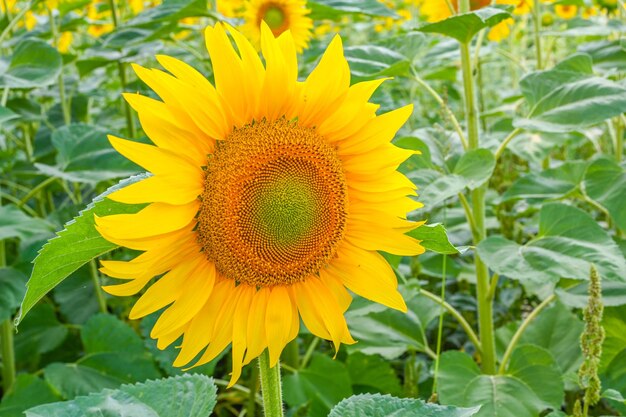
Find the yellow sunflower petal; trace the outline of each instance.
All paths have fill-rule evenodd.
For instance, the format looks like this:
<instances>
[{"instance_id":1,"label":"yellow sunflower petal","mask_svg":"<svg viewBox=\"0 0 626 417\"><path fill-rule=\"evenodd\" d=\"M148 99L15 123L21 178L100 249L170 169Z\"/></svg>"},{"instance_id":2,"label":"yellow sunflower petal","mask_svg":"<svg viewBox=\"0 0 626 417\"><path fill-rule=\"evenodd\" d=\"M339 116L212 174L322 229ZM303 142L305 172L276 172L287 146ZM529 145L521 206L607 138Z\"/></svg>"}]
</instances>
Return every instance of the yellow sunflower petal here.
<instances>
[{"instance_id":1,"label":"yellow sunflower petal","mask_svg":"<svg viewBox=\"0 0 626 417\"><path fill-rule=\"evenodd\" d=\"M289 341L289 336L292 320L291 316L293 309L289 305L291 301L288 291L284 286L276 286L271 289L268 299L265 321L266 333L270 358L270 367L277 365L282 350Z\"/></svg>"},{"instance_id":2,"label":"yellow sunflower petal","mask_svg":"<svg viewBox=\"0 0 626 417\"><path fill-rule=\"evenodd\" d=\"M256 289L245 284L240 286L239 290L241 294L235 310L233 321L232 350L232 358L233 364L231 378L228 387L231 387L240 377L243 364L243 360L247 345L247 328L250 316L252 320L257 318L250 315L250 308Z\"/></svg>"},{"instance_id":3,"label":"yellow sunflower petal","mask_svg":"<svg viewBox=\"0 0 626 417\"><path fill-rule=\"evenodd\" d=\"M264 326L268 301L270 290L266 288L260 288L254 296L250 306L249 316L256 319L248 321L247 328L247 350L244 361L244 365L250 363L253 359L257 357L264 351L267 346L267 339Z\"/></svg>"},{"instance_id":4,"label":"yellow sunflower petal","mask_svg":"<svg viewBox=\"0 0 626 417\"><path fill-rule=\"evenodd\" d=\"M202 181L192 182L187 178L183 178L179 175L171 175L160 175L149 177L138 182L125 187L110 194L107 197L115 201L130 204L158 202L174 205L183 205L195 201L203 190L203 185Z\"/></svg>"}]
</instances>

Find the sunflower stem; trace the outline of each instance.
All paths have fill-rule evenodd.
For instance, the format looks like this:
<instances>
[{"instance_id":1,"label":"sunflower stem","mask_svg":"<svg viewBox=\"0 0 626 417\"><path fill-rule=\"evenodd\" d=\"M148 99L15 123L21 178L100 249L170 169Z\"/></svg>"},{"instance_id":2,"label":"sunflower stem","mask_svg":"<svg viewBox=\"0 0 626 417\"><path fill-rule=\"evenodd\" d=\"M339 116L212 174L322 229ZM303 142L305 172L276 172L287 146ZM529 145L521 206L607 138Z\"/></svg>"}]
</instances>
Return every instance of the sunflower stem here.
<instances>
[{"instance_id":1,"label":"sunflower stem","mask_svg":"<svg viewBox=\"0 0 626 417\"><path fill-rule=\"evenodd\" d=\"M14 344L13 337L13 326L10 319L6 319L0 325L0 338L2 367L2 384L4 396L6 394L13 384L16 375L15 364ZM0 239L0 268L6 267L6 262L5 241ZM0 206L2 203L1 198L0 200Z\"/></svg>"},{"instance_id":2,"label":"sunflower stem","mask_svg":"<svg viewBox=\"0 0 626 417\"><path fill-rule=\"evenodd\" d=\"M495 374L496 370L495 357L495 344L493 320L493 301L489 296L489 276L487 267L475 251L474 255L477 283L477 297L480 341L482 349L482 359L481 363L483 372L487 374ZM460 47L464 92L464 100L466 119L469 150L479 149L479 117L474 86L472 63L469 43L461 43ZM486 237L485 218L485 196L486 186L484 185L471 191L471 200L474 223L473 234L475 247ZM461 1L461 6L469 8L469 0Z\"/></svg>"},{"instance_id":3,"label":"sunflower stem","mask_svg":"<svg viewBox=\"0 0 626 417\"><path fill-rule=\"evenodd\" d=\"M93 282L94 288L98 302L99 308L102 313L107 313L107 307L106 300L102 291L100 284L99 275L98 276L97 265L95 259L90 260L90 269L91 277Z\"/></svg>"},{"instance_id":4,"label":"sunflower stem","mask_svg":"<svg viewBox=\"0 0 626 417\"><path fill-rule=\"evenodd\" d=\"M130 106L127 102L123 101L124 108L128 135L133 139L136 135L136 130L135 123ZM124 63L118 60L118 72L121 85L123 91L127 90L127 83L126 69ZM113 22L114 27L117 28L119 25L119 14L117 6L115 0L109 0L109 4Z\"/></svg>"},{"instance_id":5,"label":"sunflower stem","mask_svg":"<svg viewBox=\"0 0 626 417\"><path fill-rule=\"evenodd\" d=\"M280 365L279 361L274 367L270 367L270 361L269 352L267 349L258 357L259 367L264 410L265 417L283 417L282 389L281 384Z\"/></svg>"},{"instance_id":6,"label":"sunflower stem","mask_svg":"<svg viewBox=\"0 0 626 417\"><path fill-rule=\"evenodd\" d=\"M541 29L541 18L540 1L535 1L532 8L533 26L534 37L536 58L536 69L539 70L543 69L543 63L541 41L540 31Z\"/></svg>"}]
</instances>

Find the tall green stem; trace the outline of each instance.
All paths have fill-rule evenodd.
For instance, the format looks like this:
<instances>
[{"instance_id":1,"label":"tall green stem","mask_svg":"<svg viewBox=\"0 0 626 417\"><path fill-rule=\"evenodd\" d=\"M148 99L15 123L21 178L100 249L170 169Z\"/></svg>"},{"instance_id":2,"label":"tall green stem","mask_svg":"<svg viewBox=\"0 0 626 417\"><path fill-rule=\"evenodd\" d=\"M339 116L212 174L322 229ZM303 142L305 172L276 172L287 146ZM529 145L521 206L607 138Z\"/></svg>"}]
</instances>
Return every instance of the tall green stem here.
<instances>
[{"instance_id":1,"label":"tall green stem","mask_svg":"<svg viewBox=\"0 0 626 417\"><path fill-rule=\"evenodd\" d=\"M496 373L495 358L495 344L493 322L493 305L489 295L489 280L488 269L477 253L474 254L477 283L477 294L479 329L482 351L482 368L484 373L491 374ZM460 48L463 78L468 145L470 150L479 149L479 116L477 108L469 43L461 43ZM485 197L486 185L474 189L471 193L471 202L475 229L473 232L475 246L486 237L485 220ZM460 4L469 10L469 1L465 0Z\"/></svg>"},{"instance_id":2,"label":"tall green stem","mask_svg":"<svg viewBox=\"0 0 626 417\"><path fill-rule=\"evenodd\" d=\"M70 108L66 100L63 73L63 67L58 78L59 94L62 111L65 125L70 125L71 119ZM48 12L49 22L52 34L54 47L58 48L59 42L59 38L58 29L55 22L54 17L53 10L48 7Z\"/></svg>"},{"instance_id":3,"label":"tall green stem","mask_svg":"<svg viewBox=\"0 0 626 417\"><path fill-rule=\"evenodd\" d=\"M532 9L532 14L534 26L534 38L536 58L536 69L539 70L543 69L542 49L540 32L541 30L541 7L540 9L541 1L534 1Z\"/></svg>"},{"instance_id":4,"label":"tall green stem","mask_svg":"<svg viewBox=\"0 0 626 417\"><path fill-rule=\"evenodd\" d=\"M11 320L7 319L0 323L0 337L2 365L2 383L4 394L11 388L15 379L15 360L13 334L13 326ZM6 267L6 262L5 241L0 239L0 268ZM2 202L0 198L0 206Z\"/></svg>"},{"instance_id":5,"label":"tall green stem","mask_svg":"<svg viewBox=\"0 0 626 417\"><path fill-rule=\"evenodd\" d=\"M625 121L622 115L615 120L615 156L618 163L620 163L622 159L623 155L624 134L625 126Z\"/></svg>"},{"instance_id":6,"label":"tall green stem","mask_svg":"<svg viewBox=\"0 0 626 417\"><path fill-rule=\"evenodd\" d=\"M264 409L264 413L266 417L283 417L282 391L280 369L280 363L278 363L272 368L270 368L270 363L269 352L267 349L258 357L262 393Z\"/></svg>"},{"instance_id":7,"label":"tall green stem","mask_svg":"<svg viewBox=\"0 0 626 417\"><path fill-rule=\"evenodd\" d=\"M136 136L136 130L135 123L130 105L126 102L124 102L124 107L126 122L128 133L131 138ZM126 90L128 82L127 83L126 69L123 62L118 61L118 72L122 90ZM109 4L111 12L114 27L117 28L120 22L119 17L117 6L115 0L109 0Z\"/></svg>"},{"instance_id":8,"label":"tall green stem","mask_svg":"<svg viewBox=\"0 0 626 417\"><path fill-rule=\"evenodd\" d=\"M96 260L92 259L90 262L90 270L92 281L94 286L94 290L96 294L100 311L103 313L107 313L107 306L105 297L100 285L99 275L98 274Z\"/></svg>"}]
</instances>

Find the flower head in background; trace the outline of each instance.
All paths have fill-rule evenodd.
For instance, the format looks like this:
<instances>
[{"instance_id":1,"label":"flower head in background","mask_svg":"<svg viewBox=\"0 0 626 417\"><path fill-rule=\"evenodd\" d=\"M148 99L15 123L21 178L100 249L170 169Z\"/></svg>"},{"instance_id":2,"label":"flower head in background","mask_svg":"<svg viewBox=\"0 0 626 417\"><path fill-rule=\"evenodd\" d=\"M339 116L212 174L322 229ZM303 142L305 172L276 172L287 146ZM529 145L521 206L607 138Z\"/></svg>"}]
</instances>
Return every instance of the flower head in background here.
<instances>
[{"instance_id":1,"label":"flower head in background","mask_svg":"<svg viewBox=\"0 0 626 417\"><path fill-rule=\"evenodd\" d=\"M574 18L578 13L578 7L574 5L557 4L554 8L555 12L556 15L563 19L568 20Z\"/></svg>"},{"instance_id":2,"label":"flower head in background","mask_svg":"<svg viewBox=\"0 0 626 417\"><path fill-rule=\"evenodd\" d=\"M458 0L423 0L420 7L420 14L424 15L428 22L437 22L450 17L458 11ZM487 6L492 2L489 0L470 0L470 10L477 10Z\"/></svg>"},{"instance_id":3,"label":"flower head in background","mask_svg":"<svg viewBox=\"0 0 626 417\"><path fill-rule=\"evenodd\" d=\"M104 288L111 294L124 297L139 293L157 276L129 313L133 320L164 309L150 333L163 349L183 336L175 366L200 365L209 362L232 343L232 385L240 376L242 367L268 348L272 367L276 364L285 345L297 336L301 319L313 334L332 341L337 350L341 343L354 343L343 315L353 299L347 290L395 309L407 311L393 270L378 251L410 256L424 252L418 241L404 234L421 225L406 219L407 213L421 206L410 197L415 195L415 186L396 168L414 152L398 148L389 142L412 113L412 104L377 116L378 105L368 101L384 79L350 84L350 72L339 35L333 39L317 66L305 81L297 81L296 41L289 30L276 38L266 24L260 24L263 61L245 37L234 29L229 29L234 45L222 24L206 28L206 42L214 70L215 86L191 66L168 56L156 57L166 71L133 66L138 76L156 92L160 100L137 94L125 94L125 98L138 113L144 130L156 146L110 137L113 147L154 175L111 194L109 198L123 203L148 205L137 213L96 217L96 228L108 241L144 252L130 261L102 261L102 272L126 282Z\"/></svg>"},{"instance_id":4,"label":"flower head in background","mask_svg":"<svg viewBox=\"0 0 626 417\"><path fill-rule=\"evenodd\" d=\"M241 29L255 45L260 47L261 37L261 30L263 23L267 24L273 35L277 37L287 31L290 31L297 51L299 53L306 49L312 36L313 22L309 16L310 10L306 8L306 0L247 0L244 15L245 23Z\"/></svg>"}]
</instances>

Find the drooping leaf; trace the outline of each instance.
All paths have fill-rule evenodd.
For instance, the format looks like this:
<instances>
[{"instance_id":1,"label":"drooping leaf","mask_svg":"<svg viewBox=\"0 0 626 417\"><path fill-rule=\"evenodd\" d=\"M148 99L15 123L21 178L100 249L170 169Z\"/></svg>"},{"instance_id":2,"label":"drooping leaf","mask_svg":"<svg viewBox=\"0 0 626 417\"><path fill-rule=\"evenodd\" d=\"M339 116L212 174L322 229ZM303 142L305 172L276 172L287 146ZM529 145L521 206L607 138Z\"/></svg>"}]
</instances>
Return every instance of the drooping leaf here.
<instances>
[{"instance_id":1,"label":"drooping leaf","mask_svg":"<svg viewBox=\"0 0 626 417\"><path fill-rule=\"evenodd\" d=\"M428 249L428 250L442 254L456 254L460 251L453 245L449 241L445 227L441 224L425 224L415 229L407 234L421 241L421 245Z\"/></svg>"},{"instance_id":2,"label":"drooping leaf","mask_svg":"<svg viewBox=\"0 0 626 417\"><path fill-rule=\"evenodd\" d=\"M507 201L521 199L538 199L543 200L560 198L572 192L577 188L581 181L585 172L587 165L586 161L569 161L558 167L549 169L539 172L531 172L515 181L506 191L502 197L502 201Z\"/></svg>"},{"instance_id":3,"label":"drooping leaf","mask_svg":"<svg viewBox=\"0 0 626 417\"><path fill-rule=\"evenodd\" d=\"M511 17L510 13L511 7L486 7L471 12L455 15L441 21L427 24L419 28L420 31L428 33L436 33L451 37L462 43L468 43L480 30L494 26L503 20Z\"/></svg>"},{"instance_id":4,"label":"drooping leaf","mask_svg":"<svg viewBox=\"0 0 626 417\"><path fill-rule=\"evenodd\" d=\"M94 214L101 216L125 213L135 213L143 206L139 205L126 205L104 198L109 194L121 188L146 178L147 174L141 174L122 181L94 199L92 203L74 219L66 224L64 230L57 233L57 236L44 245L35 260L33 271L27 285L27 289L17 321L18 324L41 298L72 273L92 259L108 252L118 247L118 246L102 238L95 228Z\"/></svg>"},{"instance_id":5,"label":"drooping leaf","mask_svg":"<svg viewBox=\"0 0 626 417\"><path fill-rule=\"evenodd\" d=\"M618 247L605 230L601 227L585 212L577 208L559 203L550 203L543 206L540 213L539 233L537 237L523 246L499 236L492 236L481 242L478 246L479 253L486 263L499 274L522 280L548 279L554 281L560 278L588 279L590 264L594 263L603 279L622 282L626 281L623 272L626 268L626 262Z\"/></svg>"},{"instance_id":6,"label":"drooping leaf","mask_svg":"<svg viewBox=\"0 0 626 417\"><path fill-rule=\"evenodd\" d=\"M55 82L61 70L62 64L61 56L57 50L49 45L44 41L34 38L26 38L19 43L15 48L6 66L0 65L0 88L30 88L46 86Z\"/></svg>"},{"instance_id":7,"label":"drooping leaf","mask_svg":"<svg viewBox=\"0 0 626 417\"><path fill-rule=\"evenodd\" d=\"M509 375L483 375L472 359L465 353L454 351L443 352L440 360L438 392L441 403L463 407L481 406L479 411L475 415L479 417L535 417L545 409L545 404L526 383L517 377Z\"/></svg>"},{"instance_id":8,"label":"drooping leaf","mask_svg":"<svg viewBox=\"0 0 626 417\"><path fill-rule=\"evenodd\" d=\"M10 268L0 268L0 321L4 321L12 317L20 303L25 291L26 276L16 269Z\"/></svg>"},{"instance_id":9,"label":"drooping leaf","mask_svg":"<svg viewBox=\"0 0 626 417\"><path fill-rule=\"evenodd\" d=\"M359 417L363 416L372 417L401 417L405 416L442 417L468 417L476 415L479 407L469 408L459 408L426 403L420 400L405 398L401 399L387 395L373 394L362 394L350 397L342 401L334 407L328 417Z\"/></svg>"},{"instance_id":10,"label":"drooping leaf","mask_svg":"<svg viewBox=\"0 0 626 417\"><path fill-rule=\"evenodd\" d=\"M145 417L206 417L211 413L216 403L216 388L211 378L200 375L186 375L131 385L125 385L116 390L104 390L99 393L77 398L71 401L61 402L39 406L26 411L26 417L83 417L87 415L114 417L140 416Z\"/></svg>"}]
</instances>

